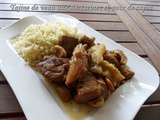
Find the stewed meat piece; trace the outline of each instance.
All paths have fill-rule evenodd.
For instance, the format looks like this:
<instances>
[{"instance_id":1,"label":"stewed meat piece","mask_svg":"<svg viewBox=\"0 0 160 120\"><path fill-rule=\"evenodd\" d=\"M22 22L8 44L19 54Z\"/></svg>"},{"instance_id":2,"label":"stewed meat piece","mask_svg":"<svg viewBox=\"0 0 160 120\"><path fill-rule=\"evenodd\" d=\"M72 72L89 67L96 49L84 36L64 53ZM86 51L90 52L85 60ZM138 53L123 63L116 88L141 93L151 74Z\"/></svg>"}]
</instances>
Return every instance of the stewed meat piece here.
<instances>
[{"instance_id":1,"label":"stewed meat piece","mask_svg":"<svg viewBox=\"0 0 160 120\"><path fill-rule=\"evenodd\" d=\"M74 98L77 103L88 103L88 102L96 99L100 97L103 97L104 101L108 96L108 94L107 87L104 81L98 80L92 75L93 74L89 72L82 78L78 80L80 81L78 81L76 89L77 93Z\"/></svg>"},{"instance_id":2,"label":"stewed meat piece","mask_svg":"<svg viewBox=\"0 0 160 120\"><path fill-rule=\"evenodd\" d=\"M69 89L64 85L57 85L56 88L56 90L58 94L62 101L67 102L72 98L71 95L71 93Z\"/></svg>"},{"instance_id":3,"label":"stewed meat piece","mask_svg":"<svg viewBox=\"0 0 160 120\"><path fill-rule=\"evenodd\" d=\"M79 83L78 81L76 89L77 93L74 98L77 103L87 103L89 101L101 96L101 88L97 81L96 82L96 78L90 73L91 74L86 74L86 76L85 76L79 80Z\"/></svg>"},{"instance_id":4,"label":"stewed meat piece","mask_svg":"<svg viewBox=\"0 0 160 120\"><path fill-rule=\"evenodd\" d=\"M104 96L101 96L97 98L88 102L88 105L93 106L91 107L97 108L103 106L103 105L105 101L103 97Z\"/></svg>"},{"instance_id":5,"label":"stewed meat piece","mask_svg":"<svg viewBox=\"0 0 160 120\"><path fill-rule=\"evenodd\" d=\"M125 76L125 80L131 79L134 75L135 73L126 65L121 65L120 68L120 72Z\"/></svg>"},{"instance_id":6,"label":"stewed meat piece","mask_svg":"<svg viewBox=\"0 0 160 120\"><path fill-rule=\"evenodd\" d=\"M38 63L36 67L37 67L38 71L42 73L50 82L60 83L64 82L66 74L68 70L69 66L69 59L67 58L59 58L55 56L47 56L49 57L45 57L42 61Z\"/></svg>"},{"instance_id":7,"label":"stewed meat piece","mask_svg":"<svg viewBox=\"0 0 160 120\"><path fill-rule=\"evenodd\" d=\"M127 58L125 54L124 55L123 51L119 50L115 50L109 51L106 50L106 51L103 56L104 60L106 60L111 63L113 64L118 68L120 68L121 65L123 65L127 64Z\"/></svg>"},{"instance_id":8,"label":"stewed meat piece","mask_svg":"<svg viewBox=\"0 0 160 120\"><path fill-rule=\"evenodd\" d=\"M120 62L116 59L118 58L114 56L116 55L111 53L111 52L106 50L104 54L103 55L103 59L113 64L117 67L121 66L120 65Z\"/></svg>"},{"instance_id":9,"label":"stewed meat piece","mask_svg":"<svg viewBox=\"0 0 160 120\"><path fill-rule=\"evenodd\" d=\"M55 45L53 49L53 55L57 56L58 57L66 57L67 55L67 53L64 48L58 45Z\"/></svg>"},{"instance_id":10,"label":"stewed meat piece","mask_svg":"<svg viewBox=\"0 0 160 120\"><path fill-rule=\"evenodd\" d=\"M73 37L63 36L61 40L59 41L59 45L63 47L67 52L67 56L70 57L71 56L74 49L78 43L78 39L77 39Z\"/></svg>"},{"instance_id":11,"label":"stewed meat piece","mask_svg":"<svg viewBox=\"0 0 160 120\"><path fill-rule=\"evenodd\" d=\"M100 64L101 68L102 66L102 72L103 70L102 75L103 75L107 78L111 80L114 86L114 87L118 87L121 82L125 79L125 76L117 69L119 68L117 68L112 64L107 61L102 61Z\"/></svg>"},{"instance_id":12,"label":"stewed meat piece","mask_svg":"<svg viewBox=\"0 0 160 120\"><path fill-rule=\"evenodd\" d=\"M88 52L91 56L92 62L94 65L99 64L102 60L103 62L103 56L106 50L105 45L101 44L97 44L93 46L88 50Z\"/></svg>"},{"instance_id":13,"label":"stewed meat piece","mask_svg":"<svg viewBox=\"0 0 160 120\"><path fill-rule=\"evenodd\" d=\"M87 70L89 65L88 64L88 60L89 60L87 52L85 49L85 45L80 44L78 45L77 45L73 52L73 55L71 59L70 64L69 71L68 71L65 83L69 88L73 87L76 81L84 75Z\"/></svg>"},{"instance_id":14,"label":"stewed meat piece","mask_svg":"<svg viewBox=\"0 0 160 120\"><path fill-rule=\"evenodd\" d=\"M98 78L100 79L97 79L97 82L100 84L101 88L101 92L102 94L101 95L104 99L105 101L107 99L110 93L110 91L108 89L107 85L103 79L102 78Z\"/></svg>"},{"instance_id":15,"label":"stewed meat piece","mask_svg":"<svg viewBox=\"0 0 160 120\"><path fill-rule=\"evenodd\" d=\"M106 99L107 99L111 92L108 87L108 86L103 79L99 79L96 81L100 84L101 88L101 96L90 101L88 103L90 106L98 108L99 107L103 106L104 103Z\"/></svg>"},{"instance_id":16,"label":"stewed meat piece","mask_svg":"<svg viewBox=\"0 0 160 120\"><path fill-rule=\"evenodd\" d=\"M79 43L86 44L87 46L87 48L89 48L93 46L94 45L95 45L94 41L95 43L95 38L93 37L91 38L85 35L83 36L79 39Z\"/></svg>"}]
</instances>

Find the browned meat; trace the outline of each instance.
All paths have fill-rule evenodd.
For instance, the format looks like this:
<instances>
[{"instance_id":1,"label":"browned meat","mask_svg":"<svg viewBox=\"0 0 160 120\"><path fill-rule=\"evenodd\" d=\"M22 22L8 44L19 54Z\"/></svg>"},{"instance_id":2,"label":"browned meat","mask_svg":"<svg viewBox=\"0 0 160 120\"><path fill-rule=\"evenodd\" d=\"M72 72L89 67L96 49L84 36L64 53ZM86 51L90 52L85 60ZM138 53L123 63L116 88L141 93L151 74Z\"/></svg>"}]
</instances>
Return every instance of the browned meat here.
<instances>
[{"instance_id":1,"label":"browned meat","mask_svg":"<svg viewBox=\"0 0 160 120\"><path fill-rule=\"evenodd\" d=\"M57 56L58 57L66 57L67 54L64 48L58 45L55 45L53 49L53 55Z\"/></svg>"},{"instance_id":2,"label":"browned meat","mask_svg":"<svg viewBox=\"0 0 160 120\"><path fill-rule=\"evenodd\" d=\"M88 36L84 35L84 36L80 38L79 42L83 44L87 44L88 49L89 48L95 44L94 42L95 40L94 36L93 38L89 38Z\"/></svg>"},{"instance_id":3,"label":"browned meat","mask_svg":"<svg viewBox=\"0 0 160 120\"><path fill-rule=\"evenodd\" d=\"M107 78L111 80L114 86L114 87L118 87L121 82L125 79L125 76L117 69L119 68L117 68L112 64L107 61L102 61L100 64L102 68L103 72L103 75Z\"/></svg>"},{"instance_id":4,"label":"browned meat","mask_svg":"<svg viewBox=\"0 0 160 120\"><path fill-rule=\"evenodd\" d=\"M121 66L120 65L120 63L117 59L114 54L112 54L108 51L106 51L103 56L104 60L106 60L111 63L115 65L117 67Z\"/></svg>"},{"instance_id":5,"label":"browned meat","mask_svg":"<svg viewBox=\"0 0 160 120\"><path fill-rule=\"evenodd\" d=\"M89 105L96 108L103 106L105 101L104 100L103 96L101 96L97 98L88 102L88 106Z\"/></svg>"},{"instance_id":6,"label":"browned meat","mask_svg":"<svg viewBox=\"0 0 160 120\"><path fill-rule=\"evenodd\" d=\"M105 82L110 92L112 92L116 89L115 88L111 80L106 77L105 80Z\"/></svg>"},{"instance_id":7,"label":"browned meat","mask_svg":"<svg viewBox=\"0 0 160 120\"><path fill-rule=\"evenodd\" d=\"M108 87L108 86L103 79L98 79L97 81L101 86L101 94L102 92L101 96L95 99L88 102L88 103L90 106L98 108L99 107L103 106L105 101L109 96L111 92L109 88Z\"/></svg>"},{"instance_id":8,"label":"browned meat","mask_svg":"<svg viewBox=\"0 0 160 120\"><path fill-rule=\"evenodd\" d=\"M85 47L84 45L80 44L77 46L76 47L73 53L72 59L70 63L69 71L68 71L65 83L68 87L73 87L76 81L77 79L78 81L78 78L82 77L85 72L87 71L88 65L88 55L84 47Z\"/></svg>"},{"instance_id":9,"label":"browned meat","mask_svg":"<svg viewBox=\"0 0 160 120\"><path fill-rule=\"evenodd\" d=\"M108 96L108 92L107 87L104 81L102 80L97 80L91 73L87 73L83 78L79 79L79 82L76 84L78 84L76 89L77 91L77 93L74 98L77 103L88 103L88 102L96 99L100 97L103 97L104 101Z\"/></svg>"},{"instance_id":10,"label":"browned meat","mask_svg":"<svg viewBox=\"0 0 160 120\"><path fill-rule=\"evenodd\" d=\"M78 45L77 45L73 52L73 57L72 58L73 62L76 61L80 61L83 65L84 63L84 65L87 69L89 65L89 57L87 52L85 48L87 46L80 44Z\"/></svg>"},{"instance_id":11,"label":"browned meat","mask_svg":"<svg viewBox=\"0 0 160 120\"><path fill-rule=\"evenodd\" d=\"M123 65L127 63L127 58L124 53L120 50L114 50L112 51L106 51L103 56L104 60L106 60L111 63L113 64L118 68L121 66L119 65Z\"/></svg>"},{"instance_id":12,"label":"browned meat","mask_svg":"<svg viewBox=\"0 0 160 120\"><path fill-rule=\"evenodd\" d=\"M71 37L63 36L61 40L59 41L59 45L63 47L67 52L67 56L70 57L71 56L74 49L78 43L78 39Z\"/></svg>"},{"instance_id":13,"label":"browned meat","mask_svg":"<svg viewBox=\"0 0 160 120\"><path fill-rule=\"evenodd\" d=\"M114 53L117 59L120 63L122 65L128 64L127 63L127 58L123 51L121 50L115 50L110 52L113 52L113 55Z\"/></svg>"},{"instance_id":14,"label":"browned meat","mask_svg":"<svg viewBox=\"0 0 160 120\"><path fill-rule=\"evenodd\" d=\"M62 101L67 102L71 99L71 96L70 91L66 86L62 85L57 85L56 90L58 94Z\"/></svg>"},{"instance_id":15,"label":"browned meat","mask_svg":"<svg viewBox=\"0 0 160 120\"><path fill-rule=\"evenodd\" d=\"M61 83L64 82L66 73L67 73L69 66L69 59L65 58L59 58L55 56L47 56L49 57L45 57L41 62L37 64L37 67L38 71L39 71L51 82Z\"/></svg>"},{"instance_id":16,"label":"browned meat","mask_svg":"<svg viewBox=\"0 0 160 120\"><path fill-rule=\"evenodd\" d=\"M120 68L121 73L125 76L125 80L131 79L134 75L135 73L129 69L130 68L126 65L121 65Z\"/></svg>"},{"instance_id":17,"label":"browned meat","mask_svg":"<svg viewBox=\"0 0 160 120\"><path fill-rule=\"evenodd\" d=\"M74 98L77 103L87 103L89 101L101 96L101 87L96 80L96 79L91 73L87 75L80 79L78 83L76 84L78 84L76 89L77 91L77 93L75 97Z\"/></svg>"},{"instance_id":18,"label":"browned meat","mask_svg":"<svg viewBox=\"0 0 160 120\"><path fill-rule=\"evenodd\" d=\"M68 74L67 74L65 83L69 88L73 87L78 79L79 78L84 74L86 70L83 64L79 61L76 61L72 63L71 64L69 68Z\"/></svg>"},{"instance_id":19,"label":"browned meat","mask_svg":"<svg viewBox=\"0 0 160 120\"><path fill-rule=\"evenodd\" d=\"M104 80L103 79L99 79L96 81L100 84L101 88L102 92L101 90L102 96L104 99L105 100L108 98L109 94L109 92L106 84Z\"/></svg>"}]
</instances>

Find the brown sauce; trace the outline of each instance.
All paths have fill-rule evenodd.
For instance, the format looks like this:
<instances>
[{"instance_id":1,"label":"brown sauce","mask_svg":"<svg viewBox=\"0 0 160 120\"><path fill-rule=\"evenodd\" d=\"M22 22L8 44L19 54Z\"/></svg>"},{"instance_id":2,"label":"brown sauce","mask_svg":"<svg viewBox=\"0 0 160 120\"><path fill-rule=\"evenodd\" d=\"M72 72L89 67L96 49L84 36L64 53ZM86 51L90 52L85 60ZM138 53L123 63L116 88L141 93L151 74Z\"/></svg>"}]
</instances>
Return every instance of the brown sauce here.
<instances>
[{"instance_id":1,"label":"brown sauce","mask_svg":"<svg viewBox=\"0 0 160 120\"><path fill-rule=\"evenodd\" d=\"M59 106L70 119L71 120L82 120L86 118L95 112L96 109L87 105L83 104L78 104L72 100L70 102L66 102L66 103L62 101L59 97L56 92L56 85L52 84L51 84L46 80L45 79L45 83L47 87L51 93L54 97L56 101Z\"/></svg>"}]
</instances>

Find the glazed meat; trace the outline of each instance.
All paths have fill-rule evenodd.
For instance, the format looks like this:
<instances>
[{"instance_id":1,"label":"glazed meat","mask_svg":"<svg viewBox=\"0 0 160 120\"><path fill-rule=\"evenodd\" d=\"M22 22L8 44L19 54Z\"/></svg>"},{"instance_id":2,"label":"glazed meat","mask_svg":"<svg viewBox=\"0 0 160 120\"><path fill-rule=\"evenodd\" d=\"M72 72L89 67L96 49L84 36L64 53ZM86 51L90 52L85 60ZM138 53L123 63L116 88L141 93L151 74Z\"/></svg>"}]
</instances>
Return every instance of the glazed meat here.
<instances>
[{"instance_id":1,"label":"glazed meat","mask_svg":"<svg viewBox=\"0 0 160 120\"><path fill-rule=\"evenodd\" d=\"M69 70L66 78L65 84L69 87L70 87L70 88L74 86L75 82L80 78L83 77L83 73L84 75L87 70L89 65L88 64L88 59L89 61L88 55L85 49L85 46L81 44L79 44L79 46L78 44L74 50L73 55L71 59Z\"/></svg>"},{"instance_id":2,"label":"glazed meat","mask_svg":"<svg viewBox=\"0 0 160 120\"><path fill-rule=\"evenodd\" d=\"M111 91L110 92L106 84L103 79L98 79L97 81L101 87L101 96L92 100L88 102L89 105L93 107L97 107L95 108L99 107L103 106L103 105L105 101L108 97L109 96Z\"/></svg>"},{"instance_id":3,"label":"glazed meat","mask_svg":"<svg viewBox=\"0 0 160 120\"><path fill-rule=\"evenodd\" d=\"M102 78L98 79L97 78L97 82L100 84L101 88L101 94L102 92L101 97L103 97L105 101L108 97L110 93L110 91L109 91L105 82Z\"/></svg>"},{"instance_id":4,"label":"glazed meat","mask_svg":"<svg viewBox=\"0 0 160 120\"><path fill-rule=\"evenodd\" d=\"M104 60L106 60L111 63L115 65L116 67L120 68L121 65L125 65L127 62L127 58L123 52L124 51L118 50L114 50L110 51L106 51L103 56Z\"/></svg>"},{"instance_id":5,"label":"glazed meat","mask_svg":"<svg viewBox=\"0 0 160 120\"><path fill-rule=\"evenodd\" d=\"M113 64L117 67L121 66L120 65L120 63L117 59L114 54L112 54L108 51L106 51L103 56L104 60L105 60Z\"/></svg>"},{"instance_id":6,"label":"glazed meat","mask_svg":"<svg viewBox=\"0 0 160 120\"><path fill-rule=\"evenodd\" d=\"M96 79L91 73L87 75L80 79L78 83L77 84L76 90L77 92L76 96L74 98L77 103L85 103L98 97L101 96L101 88L97 81L96 80Z\"/></svg>"},{"instance_id":7,"label":"glazed meat","mask_svg":"<svg viewBox=\"0 0 160 120\"><path fill-rule=\"evenodd\" d=\"M57 85L56 90L58 94L62 101L67 102L71 99L71 93L69 89L64 85Z\"/></svg>"},{"instance_id":8,"label":"glazed meat","mask_svg":"<svg viewBox=\"0 0 160 120\"><path fill-rule=\"evenodd\" d=\"M77 103L88 103L88 102L90 103L96 99L99 99L97 98L102 97L104 101L108 96L108 92L107 87L104 81L102 80L98 80L92 75L93 74L89 72L82 78L78 80L80 81L78 81L76 89L77 93L74 98ZM94 102L92 102L92 106L93 106L97 103L93 104L93 103ZM97 108L99 106L101 106L97 104Z\"/></svg>"},{"instance_id":9,"label":"glazed meat","mask_svg":"<svg viewBox=\"0 0 160 120\"><path fill-rule=\"evenodd\" d=\"M89 105L96 108L103 106L103 105L105 101L103 97L101 96L97 98L88 102Z\"/></svg>"},{"instance_id":10,"label":"glazed meat","mask_svg":"<svg viewBox=\"0 0 160 120\"><path fill-rule=\"evenodd\" d=\"M115 56L122 66L123 65L127 64L127 58L123 51L119 50L114 50L110 52L113 54L115 54Z\"/></svg>"},{"instance_id":11,"label":"glazed meat","mask_svg":"<svg viewBox=\"0 0 160 120\"><path fill-rule=\"evenodd\" d=\"M131 70L130 69L127 65L121 65L120 68L121 73L125 76L125 80L131 79L134 75L135 73Z\"/></svg>"},{"instance_id":12,"label":"glazed meat","mask_svg":"<svg viewBox=\"0 0 160 120\"><path fill-rule=\"evenodd\" d=\"M69 66L69 59L67 58L59 58L55 56L47 56L49 57L45 57L42 61L37 64L37 68L39 71L40 72L51 82L60 83L64 82L66 74L68 70Z\"/></svg>"},{"instance_id":13,"label":"glazed meat","mask_svg":"<svg viewBox=\"0 0 160 120\"><path fill-rule=\"evenodd\" d=\"M114 86L114 87L118 87L120 83L121 82L125 79L125 75L124 77L123 74L112 64L107 61L104 61L100 63L100 64L102 68L102 72L103 70L102 74L107 78L111 80Z\"/></svg>"},{"instance_id":14,"label":"glazed meat","mask_svg":"<svg viewBox=\"0 0 160 120\"><path fill-rule=\"evenodd\" d=\"M66 57L67 53L64 48L58 45L55 45L53 49L53 54L58 57Z\"/></svg>"},{"instance_id":15,"label":"glazed meat","mask_svg":"<svg viewBox=\"0 0 160 120\"><path fill-rule=\"evenodd\" d=\"M116 89L115 88L112 81L108 78L106 76L105 80L104 80L107 86L110 91L111 92L112 92Z\"/></svg>"},{"instance_id":16,"label":"glazed meat","mask_svg":"<svg viewBox=\"0 0 160 120\"><path fill-rule=\"evenodd\" d=\"M78 39L71 37L65 36L64 35L60 41L59 40L59 45L63 47L67 52L67 56L70 57L71 56L74 49L78 43Z\"/></svg>"},{"instance_id":17,"label":"glazed meat","mask_svg":"<svg viewBox=\"0 0 160 120\"><path fill-rule=\"evenodd\" d=\"M92 60L92 62L95 64L93 65L98 64L102 61L103 61L104 57L103 59L103 56L106 50L105 45L101 44L97 44L93 46L88 50L88 52L91 56Z\"/></svg>"},{"instance_id":18,"label":"glazed meat","mask_svg":"<svg viewBox=\"0 0 160 120\"><path fill-rule=\"evenodd\" d=\"M111 51L106 51L103 56L105 58L103 59L113 64L118 68L121 73L125 78L125 80L131 79L134 75L134 72L130 70L130 69L127 65L127 58L125 54L124 55L123 51L119 50L115 50Z\"/></svg>"},{"instance_id":19,"label":"glazed meat","mask_svg":"<svg viewBox=\"0 0 160 120\"><path fill-rule=\"evenodd\" d=\"M79 43L86 44L87 46L87 48L89 48L94 45L96 44L94 42L95 40L94 36L93 38L91 38L85 35L81 37L79 41Z\"/></svg>"}]
</instances>

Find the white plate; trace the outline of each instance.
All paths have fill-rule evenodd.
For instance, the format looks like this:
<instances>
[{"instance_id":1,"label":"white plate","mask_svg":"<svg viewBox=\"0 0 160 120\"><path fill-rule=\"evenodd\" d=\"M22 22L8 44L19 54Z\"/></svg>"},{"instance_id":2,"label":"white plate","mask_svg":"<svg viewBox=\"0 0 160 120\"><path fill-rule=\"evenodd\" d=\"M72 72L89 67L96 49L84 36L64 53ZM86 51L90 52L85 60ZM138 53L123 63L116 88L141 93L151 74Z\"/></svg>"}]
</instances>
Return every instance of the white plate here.
<instances>
[{"instance_id":1,"label":"white plate","mask_svg":"<svg viewBox=\"0 0 160 120\"><path fill-rule=\"evenodd\" d=\"M90 116L86 119L95 120L132 120L142 105L145 101L157 88L159 84L159 77L157 72L154 67L134 53L111 40L111 39L97 32L83 23L72 17L67 15L61 14L57 14L52 16L47 16L46 19L33 16L23 18L14 24L5 29L0 30L0 67L2 71L6 77L16 96L28 120L66 120L70 118L63 112L63 108L59 107L53 95L50 94L50 93L43 83L34 71L18 56L13 48L9 42L11 38L21 33L24 29L26 27L31 24L39 24L48 21L62 21L69 25L77 27L82 31L87 34L96 37L97 41L106 44L107 48L112 49L120 49L124 51L128 58L128 63L131 69L135 71L135 75L133 79L127 82L115 91L106 102L104 106L96 111L93 115Z\"/></svg>"}]
</instances>

